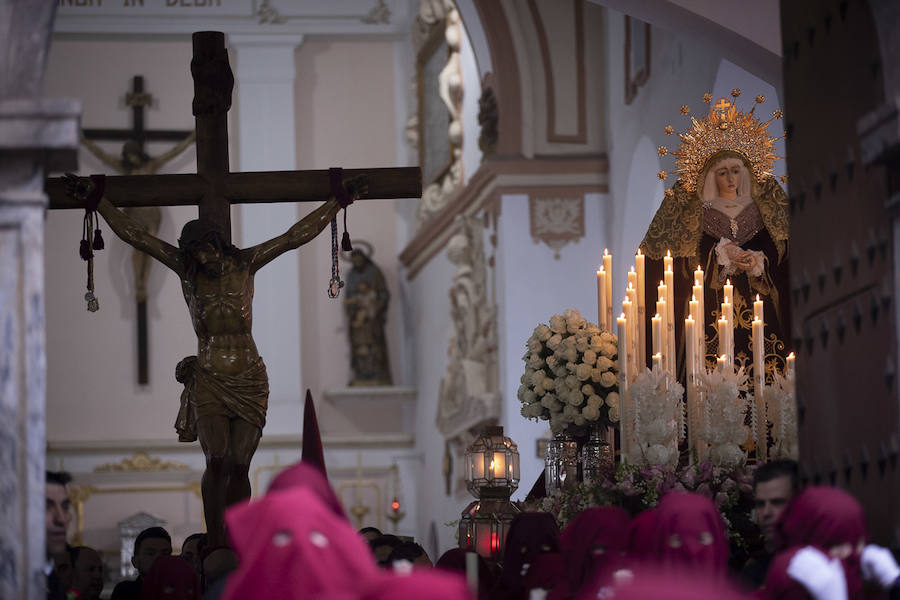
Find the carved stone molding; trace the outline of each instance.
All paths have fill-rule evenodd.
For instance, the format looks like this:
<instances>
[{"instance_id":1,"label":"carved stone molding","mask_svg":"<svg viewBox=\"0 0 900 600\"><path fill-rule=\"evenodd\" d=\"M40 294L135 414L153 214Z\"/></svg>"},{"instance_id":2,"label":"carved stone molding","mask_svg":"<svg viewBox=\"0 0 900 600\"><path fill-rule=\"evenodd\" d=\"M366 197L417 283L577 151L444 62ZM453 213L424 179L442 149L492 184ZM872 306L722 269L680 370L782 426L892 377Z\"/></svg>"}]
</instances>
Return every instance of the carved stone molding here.
<instances>
[{"instance_id":1,"label":"carved stone molding","mask_svg":"<svg viewBox=\"0 0 900 600\"><path fill-rule=\"evenodd\" d=\"M558 196L544 197L534 195L529 197L529 209L530 233L535 243L543 242L554 251L554 258L558 260L560 256L560 249L571 242L575 242L585 236L585 204L583 195L568 197Z\"/></svg>"},{"instance_id":2,"label":"carved stone molding","mask_svg":"<svg viewBox=\"0 0 900 600\"><path fill-rule=\"evenodd\" d=\"M416 71L412 85L413 95L416 100L416 113L406 122L407 141L417 153L423 176L425 186L417 213L417 229L430 220L447 205L450 198L463 181L462 145L463 141L462 113L463 87L460 48L463 33L460 16L452 0L420 0L420 10L413 24L412 41L417 58Z\"/></svg>"},{"instance_id":3,"label":"carved stone molding","mask_svg":"<svg viewBox=\"0 0 900 600\"><path fill-rule=\"evenodd\" d=\"M93 470L96 472L146 472L176 470L189 470L188 466L182 463L165 461L159 458L149 456L146 452L138 451L130 458L126 458L117 463L108 463L98 466Z\"/></svg>"},{"instance_id":4,"label":"carved stone molding","mask_svg":"<svg viewBox=\"0 0 900 600\"><path fill-rule=\"evenodd\" d=\"M495 212L499 210L499 200L503 194L523 194L529 197L551 197L557 195L565 197L583 196L588 193L608 193L608 160L605 154L586 157L576 157L569 159L527 159L523 157L485 160L465 185L459 188L445 208L433 219L424 225L398 256L405 269L407 278L411 279L435 257L445 247L452 236L457 233L457 215L476 215L485 209Z\"/></svg>"},{"instance_id":5,"label":"carved stone molding","mask_svg":"<svg viewBox=\"0 0 900 600\"><path fill-rule=\"evenodd\" d=\"M474 216L456 216L457 232L447 244L447 256L456 267L450 292L453 327L448 350L448 366L440 385L436 423L438 428L458 454L475 439L484 425L495 421L500 417L501 405L498 377L498 335L496 327L497 306L488 293L486 263L483 240L484 232L482 221Z\"/></svg>"}]
</instances>

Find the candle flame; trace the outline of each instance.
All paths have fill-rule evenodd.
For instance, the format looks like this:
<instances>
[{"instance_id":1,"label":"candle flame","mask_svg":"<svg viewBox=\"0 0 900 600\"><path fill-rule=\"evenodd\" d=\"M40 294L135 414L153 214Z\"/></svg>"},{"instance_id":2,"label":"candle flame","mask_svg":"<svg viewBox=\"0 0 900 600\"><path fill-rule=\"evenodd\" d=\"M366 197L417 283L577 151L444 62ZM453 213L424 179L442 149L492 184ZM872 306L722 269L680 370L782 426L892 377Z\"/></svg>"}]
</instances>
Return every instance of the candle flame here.
<instances>
[{"instance_id":1,"label":"candle flame","mask_svg":"<svg viewBox=\"0 0 900 600\"><path fill-rule=\"evenodd\" d=\"M633 264L630 268L629 274L630 273L636 273L634 265Z\"/></svg>"},{"instance_id":2,"label":"candle flame","mask_svg":"<svg viewBox=\"0 0 900 600\"><path fill-rule=\"evenodd\" d=\"M729 286L731 286L730 278L726 280L726 285Z\"/></svg>"},{"instance_id":3,"label":"candle flame","mask_svg":"<svg viewBox=\"0 0 900 600\"><path fill-rule=\"evenodd\" d=\"M642 255L641 250L642 249L638 248L636 254L636 256L640 256Z\"/></svg>"},{"instance_id":4,"label":"candle flame","mask_svg":"<svg viewBox=\"0 0 900 600\"><path fill-rule=\"evenodd\" d=\"M756 300L757 302L760 301L760 297L758 293L756 296Z\"/></svg>"},{"instance_id":5,"label":"candle flame","mask_svg":"<svg viewBox=\"0 0 900 600\"><path fill-rule=\"evenodd\" d=\"M697 271L698 272L702 273L703 272L700 264L699 266L698 264Z\"/></svg>"},{"instance_id":6,"label":"candle flame","mask_svg":"<svg viewBox=\"0 0 900 600\"><path fill-rule=\"evenodd\" d=\"M625 320L626 318L624 311L622 314L621 312L619 319Z\"/></svg>"},{"instance_id":7,"label":"candle flame","mask_svg":"<svg viewBox=\"0 0 900 600\"><path fill-rule=\"evenodd\" d=\"M632 282L628 282L627 290L633 290L634 288Z\"/></svg>"},{"instance_id":8,"label":"candle flame","mask_svg":"<svg viewBox=\"0 0 900 600\"><path fill-rule=\"evenodd\" d=\"M692 324L694 320L692 315L689 315L685 320L686 322L690 321Z\"/></svg>"},{"instance_id":9,"label":"candle flame","mask_svg":"<svg viewBox=\"0 0 900 600\"><path fill-rule=\"evenodd\" d=\"M666 256L670 258L671 258L671 254L670 250L667 249L667 253Z\"/></svg>"},{"instance_id":10,"label":"candle flame","mask_svg":"<svg viewBox=\"0 0 900 600\"><path fill-rule=\"evenodd\" d=\"M607 256L609 256L608 249L609 248L605 248L604 251L604 257Z\"/></svg>"},{"instance_id":11,"label":"candle flame","mask_svg":"<svg viewBox=\"0 0 900 600\"><path fill-rule=\"evenodd\" d=\"M792 360L795 359L795 355L793 351L792 352L791 351L787 357L788 360Z\"/></svg>"}]
</instances>

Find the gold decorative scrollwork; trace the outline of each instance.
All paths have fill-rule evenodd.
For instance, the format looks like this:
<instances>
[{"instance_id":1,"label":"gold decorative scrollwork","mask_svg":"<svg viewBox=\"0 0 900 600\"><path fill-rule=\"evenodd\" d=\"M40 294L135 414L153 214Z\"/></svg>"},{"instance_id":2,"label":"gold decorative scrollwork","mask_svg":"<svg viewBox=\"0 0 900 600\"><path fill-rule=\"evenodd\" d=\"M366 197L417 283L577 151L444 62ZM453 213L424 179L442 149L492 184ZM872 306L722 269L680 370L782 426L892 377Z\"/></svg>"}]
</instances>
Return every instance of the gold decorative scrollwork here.
<instances>
[{"instance_id":1,"label":"gold decorative scrollwork","mask_svg":"<svg viewBox=\"0 0 900 600\"><path fill-rule=\"evenodd\" d=\"M182 463L162 461L162 459L149 456L146 452L138 451L130 458L126 458L117 463L108 463L98 466L93 470L96 472L147 472L177 470L189 470L189 466Z\"/></svg>"}]
</instances>

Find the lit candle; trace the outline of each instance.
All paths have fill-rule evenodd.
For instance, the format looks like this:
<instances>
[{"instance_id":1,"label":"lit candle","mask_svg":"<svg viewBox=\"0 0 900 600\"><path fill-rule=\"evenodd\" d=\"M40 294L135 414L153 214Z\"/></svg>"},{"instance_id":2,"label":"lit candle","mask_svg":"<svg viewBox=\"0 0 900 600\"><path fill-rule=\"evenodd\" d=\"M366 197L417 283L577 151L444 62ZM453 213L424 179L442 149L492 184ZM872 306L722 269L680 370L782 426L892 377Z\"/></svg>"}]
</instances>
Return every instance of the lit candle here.
<instances>
[{"instance_id":1,"label":"lit candle","mask_svg":"<svg viewBox=\"0 0 900 600\"><path fill-rule=\"evenodd\" d=\"M754 379L754 393L756 404L757 432L756 430L757 459L761 461L765 460L767 447L766 432L766 416L764 390L765 386L764 347L764 325L760 319L754 318L751 324L753 355Z\"/></svg>"},{"instance_id":2,"label":"lit candle","mask_svg":"<svg viewBox=\"0 0 900 600\"><path fill-rule=\"evenodd\" d=\"M689 386L693 385L695 373L696 351L696 343L695 322L693 316L689 314L685 321L685 332L684 336L686 348L685 353L686 381ZM691 302L691 304L696 304L696 302Z\"/></svg>"},{"instance_id":3,"label":"lit candle","mask_svg":"<svg viewBox=\"0 0 900 600\"><path fill-rule=\"evenodd\" d=\"M661 324L662 320L658 312L651 320L652 351L654 356L660 355L661 343Z\"/></svg>"},{"instance_id":4,"label":"lit candle","mask_svg":"<svg viewBox=\"0 0 900 600\"><path fill-rule=\"evenodd\" d=\"M764 322L764 304L760 297L757 293L756 298L754 305L754 318Z\"/></svg>"},{"instance_id":5,"label":"lit candle","mask_svg":"<svg viewBox=\"0 0 900 600\"><path fill-rule=\"evenodd\" d=\"M602 329L606 329L605 325L606 305L606 297L605 293L606 285L606 273L603 266L600 266L596 272L597 276L598 314L598 326Z\"/></svg>"},{"instance_id":6,"label":"lit candle","mask_svg":"<svg viewBox=\"0 0 900 600\"><path fill-rule=\"evenodd\" d=\"M699 310L699 302L694 294L689 302L689 315L693 318L694 326L693 354L686 353L686 357L690 357L694 362L695 372L699 371L701 363L701 350L700 333L696 330L702 328L702 321ZM694 286L695 291L698 286ZM686 336L686 345L688 338Z\"/></svg>"},{"instance_id":7,"label":"lit candle","mask_svg":"<svg viewBox=\"0 0 900 600\"><path fill-rule=\"evenodd\" d=\"M660 353L655 353L652 357L653 372L662 371L662 357Z\"/></svg>"},{"instance_id":8,"label":"lit candle","mask_svg":"<svg viewBox=\"0 0 900 600\"><path fill-rule=\"evenodd\" d=\"M726 279L726 283L723 287L724 297L724 301L733 304L733 286L730 282L730 279Z\"/></svg>"},{"instance_id":9,"label":"lit candle","mask_svg":"<svg viewBox=\"0 0 900 600\"><path fill-rule=\"evenodd\" d=\"M718 368L720 372L724 372L727 365L727 357L723 354L717 358L717 368Z\"/></svg>"},{"instance_id":10,"label":"lit candle","mask_svg":"<svg viewBox=\"0 0 900 600\"><path fill-rule=\"evenodd\" d=\"M720 356L725 356L727 359L727 327L728 323L724 316L719 318L717 322L719 343L718 352Z\"/></svg>"},{"instance_id":11,"label":"lit candle","mask_svg":"<svg viewBox=\"0 0 900 600\"><path fill-rule=\"evenodd\" d=\"M673 270L673 258L671 254L670 250L667 250L666 256L663 258L664 270Z\"/></svg>"},{"instance_id":12,"label":"lit candle","mask_svg":"<svg viewBox=\"0 0 900 600\"><path fill-rule=\"evenodd\" d=\"M621 456L624 458L629 456L631 435L630 425L633 421L630 402L627 392L629 377L629 362L628 345L629 327L625 313L622 313L617 320L618 344L619 379L620 419Z\"/></svg>"},{"instance_id":13,"label":"lit candle","mask_svg":"<svg viewBox=\"0 0 900 600\"><path fill-rule=\"evenodd\" d=\"M666 287L666 305L667 311L666 322L666 349L665 353L666 365L668 371L674 374L676 370L675 329L674 306L675 308L674 293L674 274L672 264L672 260L670 257L669 265L664 272L664 279Z\"/></svg>"},{"instance_id":14,"label":"lit candle","mask_svg":"<svg viewBox=\"0 0 900 600\"><path fill-rule=\"evenodd\" d=\"M620 393L623 387L627 386L628 376L627 372L628 356L628 347L627 343L628 331L628 325L626 315L624 311L617 320L618 352L620 388Z\"/></svg>"},{"instance_id":15,"label":"lit candle","mask_svg":"<svg viewBox=\"0 0 900 600\"><path fill-rule=\"evenodd\" d=\"M667 315L666 303L664 299L659 299L656 304L656 311L660 318L660 347L654 350L655 352L659 352L663 358L663 366L665 367L667 364L665 355L668 347L667 342L666 314Z\"/></svg>"},{"instance_id":16,"label":"lit candle","mask_svg":"<svg viewBox=\"0 0 900 600\"><path fill-rule=\"evenodd\" d=\"M646 358L646 324L647 314L646 310L645 267L645 257L639 248L635 256L635 266L637 277L637 295L638 301L637 308L637 325L636 329L638 340L638 361L643 362Z\"/></svg>"},{"instance_id":17,"label":"lit candle","mask_svg":"<svg viewBox=\"0 0 900 600\"><path fill-rule=\"evenodd\" d=\"M627 354L631 372L637 373L638 363L638 358L637 349L635 346L637 336L635 330L637 320L636 315L637 310L636 291L629 283L629 287L626 291L626 297L622 304L623 312L627 320L626 324L627 330L627 338L629 346ZM620 368L623 362L620 354L619 362Z\"/></svg>"},{"instance_id":18,"label":"lit candle","mask_svg":"<svg viewBox=\"0 0 900 600\"><path fill-rule=\"evenodd\" d=\"M494 479L506 478L507 474L506 461L506 456L504 452L493 452L493 460L491 461L492 473Z\"/></svg>"},{"instance_id":19,"label":"lit candle","mask_svg":"<svg viewBox=\"0 0 900 600\"><path fill-rule=\"evenodd\" d=\"M729 361L729 364L733 365L734 361L734 319L733 305L726 297L726 301L722 303L721 310L727 324L726 329L726 350Z\"/></svg>"},{"instance_id":20,"label":"lit candle","mask_svg":"<svg viewBox=\"0 0 900 600\"><path fill-rule=\"evenodd\" d=\"M626 319L626 326L629 327L634 323L634 304L626 297L622 302L622 311ZM627 360L623 360L621 352L618 359L620 370L623 364L626 364L628 360L634 360L637 358L631 351L627 351ZM629 337L626 331L626 339Z\"/></svg>"},{"instance_id":21,"label":"lit candle","mask_svg":"<svg viewBox=\"0 0 900 600\"><path fill-rule=\"evenodd\" d=\"M613 318L612 293L612 279L613 275L612 262L612 255L608 254L608 249L604 249L603 262L604 270L606 274L606 312L604 316L605 328L608 332L612 330Z\"/></svg>"},{"instance_id":22,"label":"lit candle","mask_svg":"<svg viewBox=\"0 0 900 600\"><path fill-rule=\"evenodd\" d=\"M792 382L795 378L795 355L792 351L787 357L786 362L786 378Z\"/></svg>"},{"instance_id":23,"label":"lit candle","mask_svg":"<svg viewBox=\"0 0 900 600\"><path fill-rule=\"evenodd\" d=\"M705 369L706 351L706 329L705 320L706 316L705 309L704 280L704 273L701 267L698 265L697 269L694 273L695 285L693 289L693 293L698 302L698 315L696 328L698 340L698 354L700 358L700 367Z\"/></svg>"}]
</instances>

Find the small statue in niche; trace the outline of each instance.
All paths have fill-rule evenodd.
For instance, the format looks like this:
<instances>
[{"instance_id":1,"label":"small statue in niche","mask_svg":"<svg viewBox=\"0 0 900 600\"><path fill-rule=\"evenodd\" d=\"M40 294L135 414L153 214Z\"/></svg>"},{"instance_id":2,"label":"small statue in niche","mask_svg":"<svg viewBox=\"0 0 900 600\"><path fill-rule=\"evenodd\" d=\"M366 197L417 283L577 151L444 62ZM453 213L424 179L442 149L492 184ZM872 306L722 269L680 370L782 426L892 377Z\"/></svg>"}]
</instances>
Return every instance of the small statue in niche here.
<instances>
[{"instance_id":1,"label":"small statue in niche","mask_svg":"<svg viewBox=\"0 0 900 600\"><path fill-rule=\"evenodd\" d=\"M388 304L390 295L382 272L371 260L371 245L368 254L358 248L368 245L354 240L356 248L350 253L351 269L347 274L346 289L344 304L347 320L350 348L351 377L348 386L386 386L392 383L385 333L385 327Z\"/></svg>"}]
</instances>

